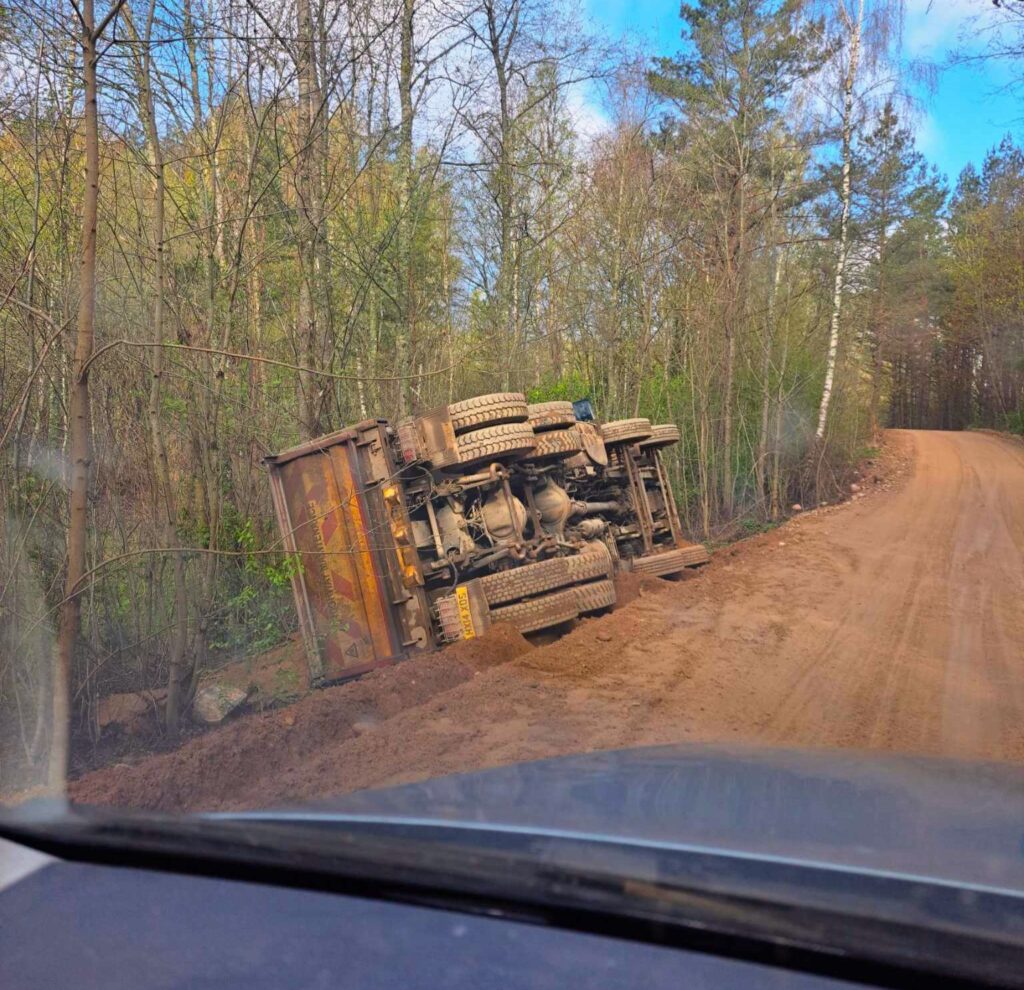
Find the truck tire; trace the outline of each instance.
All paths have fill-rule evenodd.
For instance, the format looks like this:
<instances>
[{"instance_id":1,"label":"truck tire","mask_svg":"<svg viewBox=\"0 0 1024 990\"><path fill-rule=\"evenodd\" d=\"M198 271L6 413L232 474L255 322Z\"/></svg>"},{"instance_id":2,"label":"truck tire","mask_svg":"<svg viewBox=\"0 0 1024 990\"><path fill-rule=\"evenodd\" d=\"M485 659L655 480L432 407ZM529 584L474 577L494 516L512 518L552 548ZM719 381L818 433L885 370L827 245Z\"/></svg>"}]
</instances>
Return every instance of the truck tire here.
<instances>
[{"instance_id":1,"label":"truck tire","mask_svg":"<svg viewBox=\"0 0 1024 990\"><path fill-rule=\"evenodd\" d=\"M635 418L610 422L602 425L601 434L606 445L615 444L634 443L645 440L651 436L652 428L650 421L645 418Z\"/></svg>"},{"instance_id":2,"label":"truck tire","mask_svg":"<svg viewBox=\"0 0 1024 990\"><path fill-rule=\"evenodd\" d=\"M530 461L541 461L560 460L574 456L583 450L583 441L577 429L573 427L550 430L536 434L536 447L529 457Z\"/></svg>"},{"instance_id":3,"label":"truck tire","mask_svg":"<svg viewBox=\"0 0 1024 990\"><path fill-rule=\"evenodd\" d=\"M687 547L680 547L649 555L633 558L632 571L655 576L665 576L680 572L687 568L705 563L711 558L704 545L695 544Z\"/></svg>"},{"instance_id":4,"label":"truck tire","mask_svg":"<svg viewBox=\"0 0 1024 990\"><path fill-rule=\"evenodd\" d=\"M534 598L496 608L490 610L491 623L509 622L522 633L538 631L577 618L578 614L578 603L577 588L571 587Z\"/></svg>"},{"instance_id":5,"label":"truck tire","mask_svg":"<svg viewBox=\"0 0 1024 990\"><path fill-rule=\"evenodd\" d=\"M583 581L607 576L611 573L612 561L607 547L601 543L588 544L580 553L569 556L553 558L486 575L478 579L488 606L494 606L527 598Z\"/></svg>"},{"instance_id":6,"label":"truck tire","mask_svg":"<svg viewBox=\"0 0 1024 990\"><path fill-rule=\"evenodd\" d=\"M483 461L495 461L517 459L530 454L536 447L536 437L528 423L519 422L492 426L466 433L456 438L460 467Z\"/></svg>"},{"instance_id":7,"label":"truck tire","mask_svg":"<svg viewBox=\"0 0 1024 990\"><path fill-rule=\"evenodd\" d=\"M576 419L572 403L568 401L548 401L550 402L535 403L528 405L529 421L536 432L541 432L575 425Z\"/></svg>"},{"instance_id":8,"label":"truck tire","mask_svg":"<svg viewBox=\"0 0 1024 990\"><path fill-rule=\"evenodd\" d=\"M479 581L488 605L494 606L523 599L559 588L572 583L566 564L567 558L559 557L516 567L484 576Z\"/></svg>"},{"instance_id":9,"label":"truck tire","mask_svg":"<svg viewBox=\"0 0 1024 990\"><path fill-rule=\"evenodd\" d=\"M607 579L586 584L575 586L577 601L580 614L590 613L614 606L616 599L616 594L614 584L611 580Z\"/></svg>"},{"instance_id":10,"label":"truck tire","mask_svg":"<svg viewBox=\"0 0 1024 990\"><path fill-rule=\"evenodd\" d=\"M525 395L521 393L490 393L449 404L447 408L453 429L456 434L474 431L486 426L526 422L529 416Z\"/></svg>"},{"instance_id":11,"label":"truck tire","mask_svg":"<svg viewBox=\"0 0 1024 990\"><path fill-rule=\"evenodd\" d=\"M594 541L589 543L576 555L565 558L572 583L583 582L597 578L606 578L611 576L613 569L613 561L608 547L600 541Z\"/></svg>"},{"instance_id":12,"label":"truck tire","mask_svg":"<svg viewBox=\"0 0 1024 990\"><path fill-rule=\"evenodd\" d=\"M681 440L681 432L675 424L658 424L652 426L652 431L649 438L640 442L641 447L650 449L665 447L677 443Z\"/></svg>"}]
</instances>

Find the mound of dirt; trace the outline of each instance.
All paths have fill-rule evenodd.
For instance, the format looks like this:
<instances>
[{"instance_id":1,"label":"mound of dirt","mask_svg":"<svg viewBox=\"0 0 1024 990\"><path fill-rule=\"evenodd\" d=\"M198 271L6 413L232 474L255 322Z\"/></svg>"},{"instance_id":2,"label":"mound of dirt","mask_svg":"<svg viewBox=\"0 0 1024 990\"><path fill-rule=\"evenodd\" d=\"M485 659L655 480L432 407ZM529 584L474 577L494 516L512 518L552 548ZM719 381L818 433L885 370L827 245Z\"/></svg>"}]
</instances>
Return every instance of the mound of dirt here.
<instances>
[{"instance_id":1,"label":"mound of dirt","mask_svg":"<svg viewBox=\"0 0 1024 990\"><path fill-rule=\"evenodd\" d=\"M69 786L70 796L75 802L172 811L221 807L227 802L258 806L272 805L289 792L282 782L299 774L311 758L343 740L368 733L397 714L473 678L477 672L507 662L533 648L516 629L507 625L496 625L483 637L453 645L444 650L374 671L359 680L312 693L291 706L243 717L223 727L188 741L177 750L145 758L134 765L120 763L84 776Z\"/></svg>"},{"instance_id":2,"label":"mound of dirt","mask_svg":"<svg viewBox=\"0 0 1024 990\"><path fill-rule=\"evenodd\" d=\"M472 767L480 768L582 747L584 740L610 739L638 714L626 687L634 677L650 678L652 671L640 669L628 657L632 644L643 638L664 591L675 596L675 585L655 577L635 575L623 579L625 592L638 596L631 604L606 615L580 620L568 634L550 645L533 647L511 626L496 626L485 636L371 674L355 682L311 694L290 707L247 717L185 744L175 752L153 756L133 766L119 765L90 774L71 785L74 801L167 811L229 810L277 806L324 798L362 787L401 782ZM613 707L592 707L590 691L595 690ZM557 728L565 718L576 724L567 737Z\"/></svg>"},{"instance_id":3,"label":"mound of dirt","mask_svg":"<svg viewBox=\"0 0 1024 990\"><path fill-rule=\"evenodd\" d=\"M616 607L619 608L641 597L651 594L658 594L668 586L662 578L646 574L623 571L615 575L614 581L616 592Z\"/></svg>"},{"instance_id":4,"label":"mound of dirt","mask_svg":"<svg viewBox=\"0 0 1024 990\"><path fill-rule=\"evenodd\" d=\"M210 672L204 676L200 686L210 684L237 689L247 693L249 707L260 710L294 702L307 693L308 670L305 652L300 638L295 639L267 652L233 662Z\"/></svg>"}]
</instances>

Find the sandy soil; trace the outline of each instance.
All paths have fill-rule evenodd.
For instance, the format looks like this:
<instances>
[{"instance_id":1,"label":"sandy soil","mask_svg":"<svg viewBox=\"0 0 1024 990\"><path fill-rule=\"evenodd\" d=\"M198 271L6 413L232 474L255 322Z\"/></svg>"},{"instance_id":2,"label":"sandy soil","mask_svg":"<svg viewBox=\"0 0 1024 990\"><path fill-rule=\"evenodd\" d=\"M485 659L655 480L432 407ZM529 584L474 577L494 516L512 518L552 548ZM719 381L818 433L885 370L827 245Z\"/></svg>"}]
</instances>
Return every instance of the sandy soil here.
<instances>
[{"instance_id":1,"label":"sandy soil","mask_svg":"<svg viewBox=\"0 0 1024 990\"><path fill-rule=\"evenodd\" d=\"M509 630L308 698L287 709L246 718L161 756L96 772L71 785L75 800L174 809L237 808L293 801L565 753L680 741L754 741L777 745L895 750L1024 761L1024 447L993 435L893 432L880 463L869 470L852 502L801 515L783 527L721 552L701 576L675 584L654 579L626 582L629 602L607 616L583 622L560 641L534 649Z\"/></svg>"}]
</instances>

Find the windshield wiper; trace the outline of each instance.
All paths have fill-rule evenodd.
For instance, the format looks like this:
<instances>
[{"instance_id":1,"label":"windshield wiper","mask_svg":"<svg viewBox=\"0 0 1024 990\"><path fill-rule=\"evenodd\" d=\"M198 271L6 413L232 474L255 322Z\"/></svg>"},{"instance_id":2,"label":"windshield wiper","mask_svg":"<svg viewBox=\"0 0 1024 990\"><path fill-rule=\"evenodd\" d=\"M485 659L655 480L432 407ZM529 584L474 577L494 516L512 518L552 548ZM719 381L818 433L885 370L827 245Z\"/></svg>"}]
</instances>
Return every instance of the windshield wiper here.
<instances>
[{"instance_id":1,"label":"windshield wiper","mask_svg":"<svg viewBox=\"0 0 1024 990\"><path fill-rule=\"evenodd\" d=\"M438 841L409 830L378 832L342 822L325 828L295 822L181 818L76 808L58 813L24 813L0 818L0 836L66 859L324 891L500 917L705 952L795 970L894 987L919 985L924 976L948 986L1024 987L1021 899L1008 893L971 891L969 899L948 885L933 889L927 882L865 876L848 891L835 891L834 904L823 906L821 897L804 896L820 881L813 870L771 864L758 870L756 862L720 864L720 857L670 852L655 864L627 872L628 857L608 858L617 868L583 865L547 846L544 857L476 843L470 827L458 841ZM917 907L931 897L939 909L932 920L901 921L885 910L897 895Z\"/></svg>"}]
</instances>

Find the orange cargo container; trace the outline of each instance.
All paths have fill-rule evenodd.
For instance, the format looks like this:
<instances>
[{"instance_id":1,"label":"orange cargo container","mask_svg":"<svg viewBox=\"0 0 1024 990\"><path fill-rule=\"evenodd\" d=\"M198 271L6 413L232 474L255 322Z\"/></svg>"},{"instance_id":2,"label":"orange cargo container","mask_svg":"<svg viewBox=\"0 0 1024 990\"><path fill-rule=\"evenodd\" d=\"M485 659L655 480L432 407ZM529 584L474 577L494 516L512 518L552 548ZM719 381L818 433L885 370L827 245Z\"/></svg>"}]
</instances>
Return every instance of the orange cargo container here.
<instances>
[{"instance_id":1,"label":"orange cargo container","mask_svg":"<svg viewBox=\"0 0 1024 990\"><path fill-rule=\"evenodd\" d=\"M411 529L383 421L371 420L268 457L272 493L284 550L299 560L291 583L313 684L351 677L435 646L417 555L408 538Z\"/></svg>"}]
</instances>

